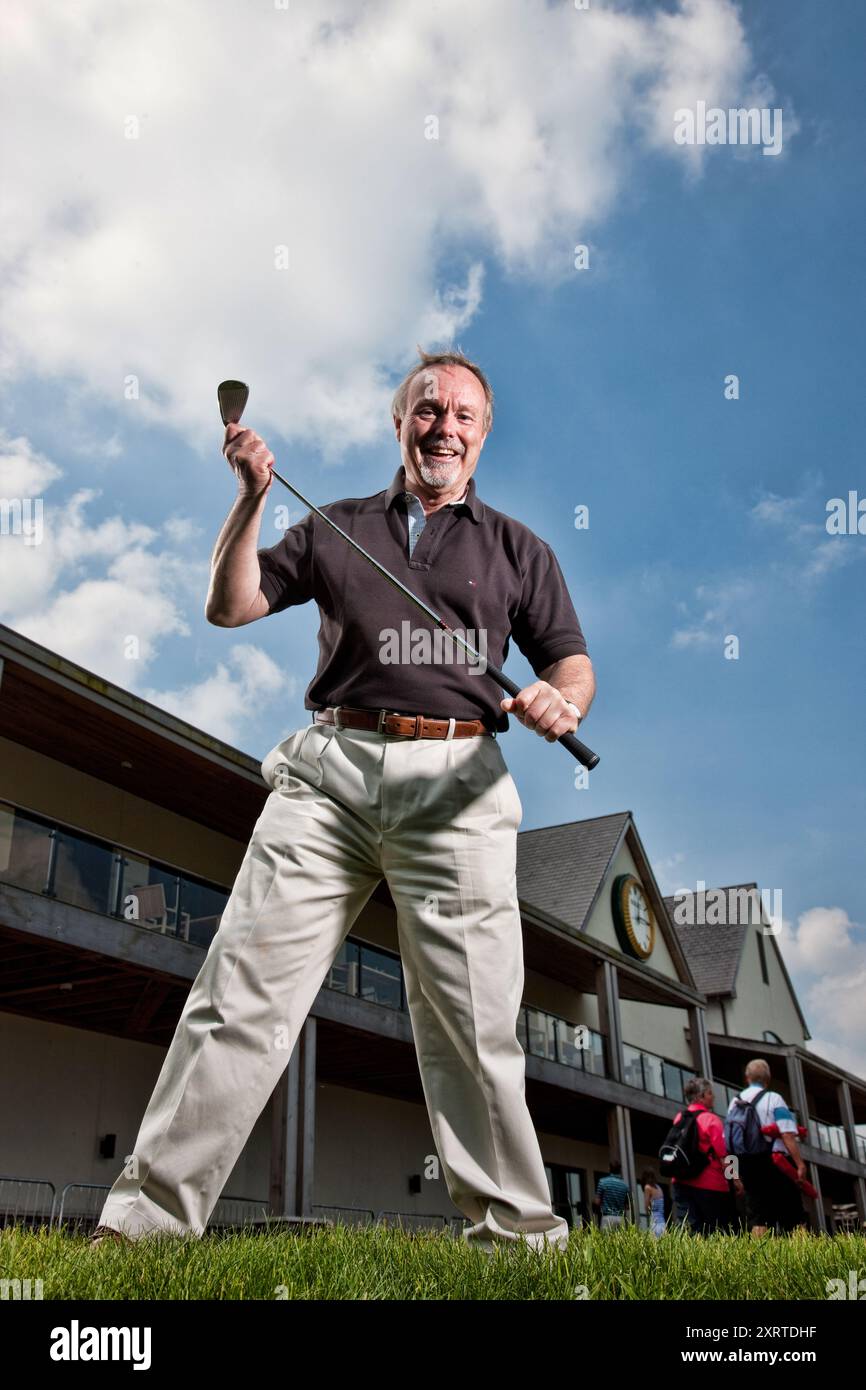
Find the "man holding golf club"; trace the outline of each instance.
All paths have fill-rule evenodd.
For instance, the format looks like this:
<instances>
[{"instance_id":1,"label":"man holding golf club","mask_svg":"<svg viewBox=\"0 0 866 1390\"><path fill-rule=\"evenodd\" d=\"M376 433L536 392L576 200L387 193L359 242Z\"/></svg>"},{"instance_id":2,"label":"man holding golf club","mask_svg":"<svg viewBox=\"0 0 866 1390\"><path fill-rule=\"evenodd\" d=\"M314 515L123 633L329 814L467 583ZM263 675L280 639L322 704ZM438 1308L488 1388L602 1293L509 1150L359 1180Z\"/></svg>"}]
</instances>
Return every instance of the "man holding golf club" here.
<instances>
[{"instance_id":1,"label":"man holding golf club","mask_svg":"<svg viewBox=\"0 0 866 1390\"><path fill-rule=\"evenodd\" d=\"M525 1056L515 1031L524 981L521 924L516 892L516 838L523 808L497 741L511 714L550 743L574 732L594 697L595 681L580 625L554 553L528 527L481 502L473 476L492 421L492 391L480 368L458 352L422 355L395 394L392 414L402 462L388 488L370 497L345 499L311 511L272 548L258 549L259 533L276 462L264 440L229 414L223 450L238 480L238 495L214 548L206 615L217 626L236 627L314 599L321 614L318 669L304 696L312 721L283 740L265 757L261 771L270 790L210 949L189 994L126 1168L106 1199L96 1238L202 1231L255 1122L284 1070L304 1021L347 934L382 877L393 897L407 998L428 1114L449 1196L471 1222L463 1237L483 1249L524 1237L532 1246L565 1246L569 1227L553 1213L540 1149L525 1100ZM399 632L412 612L404 590L445 630L482 632L491 663L485 670L454 659L450 638L431 656L430 622L420 622L400 660L384 659L387 633ZM537 673L536 681L503 700L497 679L512 637Z\"/></svg>"}]
</instances>

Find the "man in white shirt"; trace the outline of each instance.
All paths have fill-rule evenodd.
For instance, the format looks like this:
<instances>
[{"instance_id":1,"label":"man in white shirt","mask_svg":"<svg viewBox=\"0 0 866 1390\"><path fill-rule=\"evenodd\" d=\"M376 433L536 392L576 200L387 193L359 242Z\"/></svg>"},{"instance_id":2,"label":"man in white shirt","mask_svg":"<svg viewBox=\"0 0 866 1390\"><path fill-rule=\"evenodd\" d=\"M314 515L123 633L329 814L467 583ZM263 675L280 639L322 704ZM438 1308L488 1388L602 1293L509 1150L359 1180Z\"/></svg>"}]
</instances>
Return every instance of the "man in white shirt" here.
<instances>
[{"instance_id":1,"label":"man in white shirt","mask_svg":"<svg viewBox=\"0 0 866 1390\"><path fill-rule=\"evenodd\" d=\"M764 1154L739 1156L740 1176L746 1190L749 1224L752 1235L761 1236L772 1230L790 1231L806 1224L798 1184L783 1173L772 1158L773 1152L788 1153L795 1166L797 1179L806 1178L806 1168L798 1143L798 1124L795 1116L779 1093L770 1089L771 1072L767 1060L755 1059L748 1063L745 1070L746 1086L739 1096L746 1102L754 1100L760 1126L775 1124L779 1132ZM734 1103L727 1112L730 1118Z\"/></svg>"}]
</instances>

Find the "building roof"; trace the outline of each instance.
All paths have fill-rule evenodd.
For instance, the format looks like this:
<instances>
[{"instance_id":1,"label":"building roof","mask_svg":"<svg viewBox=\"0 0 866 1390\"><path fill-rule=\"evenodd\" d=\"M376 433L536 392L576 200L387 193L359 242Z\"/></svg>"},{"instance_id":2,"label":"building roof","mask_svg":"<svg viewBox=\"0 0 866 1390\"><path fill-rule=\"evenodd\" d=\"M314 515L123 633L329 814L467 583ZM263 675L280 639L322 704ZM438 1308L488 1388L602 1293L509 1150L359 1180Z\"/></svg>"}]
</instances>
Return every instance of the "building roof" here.
<instances>
[{"instance_id":1,"label":"building roof","mask_svg":"<svg viewBox=\"0 0 866 1390\"><path fill-rule=\"evenodd\" d=\"M574 822L522 831L517 839L517 881L520 900L543 911L577 931L584 928L604 877L630 819L630 812L626 811Z\"/></svg>"},{"instance_id":2,"label":"building roof","mask_svg":"<svg viewBox=\"0 0 866 1390\"><path fill-rule=\"evenodd\" d=\"M673 895L664 898L666 908L680 940L698 987L707 996L734 995L737 975L749 925L741 922L714 926L709 930L702 924L679 925L673 916L678 899ZM755 887L755 885L737 885L737 887ZM707 889L708 894L716 890Z\"/></svg>"},{"instance_id":3,"label":"building roof","mask_svg":"<svg viewBox=\"0 0 866 1390\"><path fill-rule=\"evenodd\" d=\"M204 731L62 657L7 626L0 623L0 736L218 831L245 843L268 794L259 761Z\"/></svg>"},{"instance_id":4,"label":"building roof","mask_svg":"<svg viewBox=\"0 0 866 1390\"><path fill-rule=\"evenodd\" d=\"M679 924L674 916L678 895L664 897L664 902L698 988L708 997L736 997L736 984L747 936L751 922L714 924L709 931L705 924ZM769 932L764 939L771 943L806 1038L811 1036L775 934ZM757 884L752 883L705 888L706 895L722 892L725 896L742 890L752 891L760 897ZM762 904L762 919L766 919Z\"/></svg>"}]
</instances>

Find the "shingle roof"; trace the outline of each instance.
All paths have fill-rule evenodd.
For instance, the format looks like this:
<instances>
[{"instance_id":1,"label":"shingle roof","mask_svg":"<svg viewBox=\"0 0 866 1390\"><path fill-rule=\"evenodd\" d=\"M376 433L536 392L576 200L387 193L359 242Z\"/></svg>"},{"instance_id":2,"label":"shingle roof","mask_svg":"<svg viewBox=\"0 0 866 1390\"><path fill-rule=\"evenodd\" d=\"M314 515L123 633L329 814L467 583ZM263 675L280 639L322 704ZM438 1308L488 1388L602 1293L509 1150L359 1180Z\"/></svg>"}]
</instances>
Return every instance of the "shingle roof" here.
<instances>
[{"instance_id":1,"label":"shingle roof","mask_svg":"<svg viewBox=\"0 0 866 1390\"><path fill-rule=\"evenodd\" d=\"M739 922L727 924L695 924L681 925L674 919L674 912L678 904L678 894L663 899L698 987L706 996L731 995L734 989L746 934L749 928L749 922ZM720 890L707 889L708 894L719 890L725 893L739 889L756 889L756 884L727 885Z\"/></svg>"},{"instance_id":2,"label":"shingle roof","mask_svg":"<svg viewBox=\"0 0 866 1390\"><path fill-rule=\"evenodd\" d=\"M733 996L747 931L752 923L749 921L725 925L680 925L673 919L678 894L664 899L669 915L698 988L707 996ZM767 934L767 947L774 951L792 1001L802 1025L805 1038L810 1039L809 1029L775 935ZM723 886L705 891L729 893L742 889L758 891L755 883Z\"/></svg>"},{"instance_id":3,"label":"shingle roof","mask_svg":"<svg viewBox=\"0 0 866 1390\"><path fill-rule=\"evenodd\" d=\"M536 907L576 930L582 930L599 887L630 816L629 811L520 832L517 839L517 879L518 897L529 907Z\"/></svg>"}]
</instances>

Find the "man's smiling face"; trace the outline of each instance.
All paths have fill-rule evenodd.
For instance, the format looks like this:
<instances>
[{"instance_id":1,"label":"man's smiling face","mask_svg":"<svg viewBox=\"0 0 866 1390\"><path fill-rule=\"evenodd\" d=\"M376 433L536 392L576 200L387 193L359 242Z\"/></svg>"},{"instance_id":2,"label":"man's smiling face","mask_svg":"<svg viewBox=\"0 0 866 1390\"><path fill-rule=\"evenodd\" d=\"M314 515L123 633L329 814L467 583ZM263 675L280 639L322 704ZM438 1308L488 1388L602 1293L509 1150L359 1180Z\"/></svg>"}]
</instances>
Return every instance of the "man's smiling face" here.
<instances>
[{"instance_id":1,"label":"man's smiling face","mask_svg":"<svg viewBox=\"0 0 866 1390\"><path fill-rule=\"evenodd\" d=\"M485 418L486 400L484 389L475 374L462 366L440 365L420 369L409 384L404 419L395 421L396 436L400 444L407 488L430 502L462 497L486 438Z\"/></svg>"}]
</instances>

